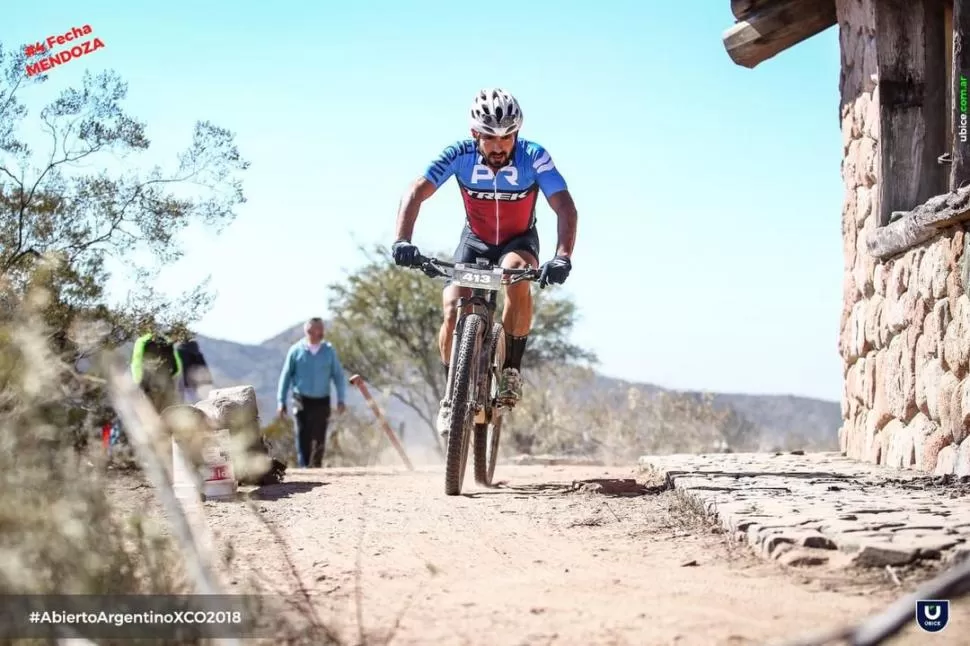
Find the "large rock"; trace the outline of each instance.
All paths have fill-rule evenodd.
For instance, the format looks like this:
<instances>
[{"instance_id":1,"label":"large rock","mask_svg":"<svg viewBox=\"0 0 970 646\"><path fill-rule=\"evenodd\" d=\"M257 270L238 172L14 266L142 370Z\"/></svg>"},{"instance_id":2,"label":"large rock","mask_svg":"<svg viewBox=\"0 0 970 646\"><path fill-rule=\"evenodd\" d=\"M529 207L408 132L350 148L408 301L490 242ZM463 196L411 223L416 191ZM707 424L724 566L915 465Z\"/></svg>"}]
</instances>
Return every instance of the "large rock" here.
<instances>
[{"instance_id":1,"label":"large rock","mask_svg":"<svg viewBox=\"0 0 970 646\"><path fill-rule=\"evenodd\" d=\"M876 380L876 369L877 365L876 356L876 352L870 352L865 359L863 382L863 403L867 408L872 408L875 402L877 381Z\"/></svg>"},{"instance_id":2,"label":"large rock","mask_svg":"<svg viewBox=\"0 0 970 646\"><path fill-rule=\"evenodd\" d=\"M858 186L856 190L855 213L857 226L861 228L872 213L872 190L865 186Z\"/></svg>"},{"instance_id":3,"label":"large rock","mask_svg":"<svg viewBox=\"0 0 970 646\"><path fill-rule=\"evenodd\" d=\"M883 322L883 310L885 301L884 297L878 294L875 294L866 301L865 314L865 338L870 347L879 347L880 341L880 333Z\"/></svg>"},{"instance_id":4,"label":"large rock","mask_svg":"<svg viewBox=\"0 0 970 646\"><path fill-rule=\"evenodd\" d=\"M890 392L892 388L890 381L896 381L886 377L889 372L899 373L900 368L887 365L887 350L883 349L877 352L874 357L875 369L874 381L875 389L873 405L870 412L874 417L873 422L877 431L885 426L893 417L890 400Z\"/></svg>"},{"instance_id":5,"label":"large rock","mask_svg":"<svg viewBox=\"0 0 970 646\"><path fill-rule=\"evenodd\" d=\"M931 244L927 250L920 265L919 274L919 285L920 293L927 299L931 298L940 299L946 294L946 282L948 271L947 263L942 244Z\"/></svg>"},{"instance_id":6,"label":"large rock","mask_svg":"<svg viewBox=\"0 0 970 646\"><path fill-rule=\"evenodd\" d=\"M936 466L934 470L934 475L946 475L954 473L956 465L957 451L957 447L951 444L943 448L939 453Z\"/></svg>"},{"instance_id":7,"label":"large rock","mask_svg":"<svg viewBox=\"0 0 970 646\"><path fill-rule=\"evenodd\" d=\"M940 424L943 429L949 431L953 428L953 408L952 404L954 391L958 390L960 383L956 377L950 372L945 372L941 378L938 390L937 403Z\"/></svg>"},{"instance_id":8,"label":"large rock","mask_svg":"<svg viewBox=\"0 0 970 646\"><path fill-rule=\"evenodd\" d=\"M213 421L217 428L231 428L254 423L258 425L259 416L255 389L251 386L238 386L212 390L207 398L195 404L196 408L200 409Z\"/></svg>"},{"instance_id":9,"label":"large rock","mask_svg":"<svg viewBox=\"0 0 970 646\"><path fill-rule=\"evenodd\" d=\"M928 347L930 342L926 334L921 334L918 339L915 346L914 359L915 397L916 407L925 414L928 410L926 388L926 369L932 358L932 354Z\"/></svg>"},{"instance_id":10,"label":"large rock","mask_svg":"<svg viewBox=\"0 0 970 646\"><path fill-rule=\"evenodd\" d=\"M945 332L952 318L949 303L946 299L941 299L934 304L930 313L924 321L924 334L927 338L928 346L928 350L938 356L943 354Z\"/></svg>"},{"instance_id":11,"label":"large rock","mask_svg":"<svg viewBox=\"0 0 970 646\"><path fill-rule=\"evenodd\" d=\"M847 210L844 214L842 222L843 249L844 263L845 270L851 270L856 265L857 245L857 228L851 212L855 207L854 200L848 200L845 206ZM855 294L853 280L853 291L848 295L854 298ZM851 275L851 271L846 271L845 275Z\"/></svg>"},{"instance_id":12,"label":"large rock","mask_svg":"<svg viewBox=\"0 0 970 646\"><path fill-rule=\"evenodd\" d=\"M880 464L884 459L883 437L881 431L884 425L879 425L877 416L870 411L866 418L865 435L864 433L862 459L873 464Z\"/></svg>"},{"instance_id":13,"label":"large rock","mask_svg":"<svg viewBox=\"0 0 970 646\"><path fill-rule=\"evenodd\" d=\"M949 441L943 442L944 436L941 432L938 425L931 420L923 413L919 411L907 425L912 435L914 450L914 462L913 467L918 470L929 472L934 470L938 453Z\"/></svg>"},{"instance_id":14,"label":"large rock","mask_svg":"<svg viewBox=\"0 0 970 646\"><path fill-rule=\"evenodd\" d=\"M925 393L926 407L923 411L933 420L939 422L940 420L939 403L940 397L939 393L945 373L941 359L935 358L928 361L923 367L920 377L923 381L923 386Z\"/></svg>"},{"instance_id":15,"label":"large rock","mask_svg":"<svg viewBox=\"0 0 970 646\"><path fill-rule=\"evenodd\" d=\"M865 332L866 328L866 315L868 302L864 300L858 302L854 305L848 321L848 339L849 345L846 357L849 361L854 361L859 357L865 355L874 345L867 341Z\"/></svg>"},{"instance_id":16,"label":"large rock","mask_svg":"<svg viewBox=\"0 0 970 646\"><path fill-rule=\"evenodd\" d=\"M965 294L955 298L955 305L952 311L952 319L947 326L943 339L943 356L950 371L960 379L966 374L968 361L970 357L970 302Z\"/></svg>"},{"instance_id":17,"label":"large rock","mask_svg":"<svg viewBox=\"0 0 970 646\"><path fill-rule=\"evenodd\" d=\"M893 419L885 428L883 432L887 437L887 448L885 462L886 466L897 468L909 468L915 461L913 429L905 425L897 419Z\"/></svg>"},{"instance_id":18,"label":"large rock","mask_svg":"<svg viewBox=\"0 0 970 646\"><path fill-rule=\"evenodd\" d=\"M880 263L876 267L874 272L873 281L875 293L879 294L881 296L885 297L889 273L886 269L884 265Z\"/></svg>"},{"instance_id":19,"label":"large rock","mask_svg":"<svg viewBox=\"0 0 970 646\"><path fill-rule=\"evenodd\" d=\"M917 464L921 471L931 474L935 473L938 462L939 464L940 454L944 449L952 444L952 434L941 430L936 430L923 441L922 455L917 456L918 461Z\"/></svg>"},{"instance_id":20,"label":"large rock","mask_svg":"<svg viewBox=\"0 0 970 646\"><path fill-rule=\"evenodd\" d=\"M867 220L866 227L861 230L858 235L855 267L853 269L853 275L857 288L863 297L867 298L874 294L874 290L873 279L875 271L876 262L874 257L869 253L866 241L867 235L866 230L869 226L871 218Z\"/></svg>"},{"instance_id":21,"label":"large rock","mask_svg":"<svg viewBox=\"0 0 970 646\"><path fill-rule=\"evenodd\" d=\"M870 137L864 137L860 140L859 153L861 157L857 166L859 173L856 178L857 182L864 187L871 187L875 184L877 175L876 161L878 157L876 153L876 141ZM866 219L868 223L873 220L871 216Z\"/></svg>"},{"instance_id":22,"label":"large rock","mask_svg":"<svg viewBox=\"0 0 970 646\"><path fill-rule=\"evenodd\" d=\"M272 461L263 448L256 395L253 386L238 386L212 390L206 399L196 403L194 407L203 412L211 429L228 429L233 439L233 467L239 481L253 482L269 471L272 465Z\"/></svg>"},{"instance_id":23,"label":"large rock","mask_svg":"<svg viewBox=\"0 0 970 646\"><path fill-rule=\"evenodd\" d=\"M966 439L960 444L959 448L956 452L954 474L959 477L966 476L970 476L970 439Z\"/></svg>"}]
</instances>

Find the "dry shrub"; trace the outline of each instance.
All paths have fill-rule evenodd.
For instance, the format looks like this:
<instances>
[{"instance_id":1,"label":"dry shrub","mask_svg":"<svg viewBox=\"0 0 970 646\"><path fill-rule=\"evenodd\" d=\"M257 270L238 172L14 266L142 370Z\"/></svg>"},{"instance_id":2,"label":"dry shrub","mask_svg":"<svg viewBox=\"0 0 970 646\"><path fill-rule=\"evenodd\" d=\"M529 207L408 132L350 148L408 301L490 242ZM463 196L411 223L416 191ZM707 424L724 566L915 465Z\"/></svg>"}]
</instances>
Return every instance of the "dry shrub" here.
<instances>
[{"instance_id":1,"label":"dry shrub","mask_svg":"<svg viewBox=\"0 0 970 646\"><path fill-rule=\"evenodd\" d=\"M78 392L86 392L94 377L78 374L53 351L40 314L48 299L43 289L33 289L24 301L0 287L0 428L0 594L191 594L197 591L172 533L147 514L154 512L162 520L153 504L131 510L111 494L118 483L96 452L84 452L78 445L76 432L66 424L77 418ZM312 610L296 602L262 613L259 598L248 598L249 609L277 635L269 643L336 644L330 632L317 621ZM232 593L260 594L262 586L250 579ZM222 566L234 570L231 544L221 546ZM155 643L204 643L208 640L183 638ZM102 644L128 642L124 640L98 640ZM141 479L138 472L123 477Z\"/></svg>"},{"instance_id":2,"label":"dry shrub","mask_svg":"<svg viewBox=\"0 0 970 646\"><path fill-rule=\"evenodd\" d=\"M522 400L509 416L504 430L505 448L520 453L548 453L577 455L611 461L627 461L643 454L695 453L748 450L757 445L758 435L752 424L732 411L714 408L711 397L663 391L648 393L632 387L604 389L592 369L573 366L560 366L523 373L527 380Z\"/></svg>"},{"instance_id":3,"label":"dry shrub","mask_svg":"<svg viewBox=\"0 0 970 646\"><path fill-rule=\"evenodd\" d=\"M0 317L0 556L0 594L42 593L75 594L173 593L188 591L185 576L174 547L155 523L137 514L117 514L108 496L106 478L99 466L80 453L68 424L77 411L73 402L84 378L76 374L51 350L48 331L39 313L49 297L43 289L34 289L23 302L0 285L4 307Z\"/></svg>"}]
</instances>

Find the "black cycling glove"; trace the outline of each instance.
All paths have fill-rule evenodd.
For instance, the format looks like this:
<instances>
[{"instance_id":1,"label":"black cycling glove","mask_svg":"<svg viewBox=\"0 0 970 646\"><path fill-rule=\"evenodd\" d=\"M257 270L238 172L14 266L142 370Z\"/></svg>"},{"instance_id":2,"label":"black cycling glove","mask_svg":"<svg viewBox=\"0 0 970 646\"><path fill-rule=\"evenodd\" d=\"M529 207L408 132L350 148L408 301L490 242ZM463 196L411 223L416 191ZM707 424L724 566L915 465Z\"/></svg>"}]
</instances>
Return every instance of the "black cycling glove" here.
<instances>
[{"instance_id":1,"label":"black cycling glove","mask_svg":"<svg viewBox=\"0 0 970 646\"><path fill-rule=\"evenodd\" d=\"M397 266L410 267L414 266L416 258L420 255L418 247L406 240L397 240L391 247L393 257Z\"/></svg>"},{"instance_id":2,"label":"black cycling glove","mask_svg":"<svg viewBox=\"0 0 970 646\"><path fill-rule=\"evenodd\" d=\"M542 290L549 284L561 284L565 282L571 270L571 262L569 258L565 256L557 256L542 265L539 280L539 285Z\"/></svg>"}]
</instances>

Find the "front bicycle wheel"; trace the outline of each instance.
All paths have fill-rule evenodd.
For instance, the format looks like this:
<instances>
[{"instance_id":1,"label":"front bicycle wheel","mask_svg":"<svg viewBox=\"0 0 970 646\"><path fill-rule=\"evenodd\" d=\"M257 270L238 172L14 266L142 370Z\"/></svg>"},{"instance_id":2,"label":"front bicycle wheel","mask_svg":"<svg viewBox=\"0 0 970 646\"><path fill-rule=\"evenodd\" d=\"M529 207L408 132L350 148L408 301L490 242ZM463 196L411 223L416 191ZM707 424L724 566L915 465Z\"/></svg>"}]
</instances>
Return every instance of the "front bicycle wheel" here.
<instances>
[{"instance_id":1,"label":"front bicycle wheel","mask_svg":"<svg viewBox=\"0 0 970 646\"><path fill-rule=\"evenodd\" d=\"M458 495L461 491L464 478L474 412L473 387L477 384L478 362L482 347L484 319L478 314L469 314L462 323L462 330L458 347L451 350L457 353L451 398L451 420L446 451L445 486L445 495Z\"/></svg>"}]
</instances>

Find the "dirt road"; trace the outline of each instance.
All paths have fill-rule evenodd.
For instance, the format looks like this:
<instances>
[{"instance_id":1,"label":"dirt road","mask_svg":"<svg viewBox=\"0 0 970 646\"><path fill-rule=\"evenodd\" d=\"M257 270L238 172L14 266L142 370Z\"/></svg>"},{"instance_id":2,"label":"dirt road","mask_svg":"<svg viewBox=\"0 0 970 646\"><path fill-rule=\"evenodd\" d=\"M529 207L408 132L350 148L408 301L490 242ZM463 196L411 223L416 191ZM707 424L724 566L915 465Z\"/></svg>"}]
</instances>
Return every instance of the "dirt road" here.
<instances>
[{"instance_id":1,"label":"dirt road","mask_svg":"<svg viewBox=\"0 0 970 646\"><path fill-rule=\"evenodd\" d=\"M349 643L508 645L529 644L762 644L854 620L876 611L899 593L882 573L861 577L814 569L792 570L757 558L745 547L718 533L674 493L654 491L634 469L549 466L499 466L507 486L487 491L466 483L467 496L444 497L441 471L401 472L389 469L306 470L289 472L286 484L260 490L254 509L245 503L205 503L212 528L235 549L234 582L241 586L252 576L271 589L289 595L301 585L312 595L321 617ZM970 615L964 610L953 610L952 629L930 636L911 627L898 643L955 644ZM263 525L257 514L276 530L276 536ZM297 570L299 582L292 575L288 559Z\"/></svg>"}]
</instances>

